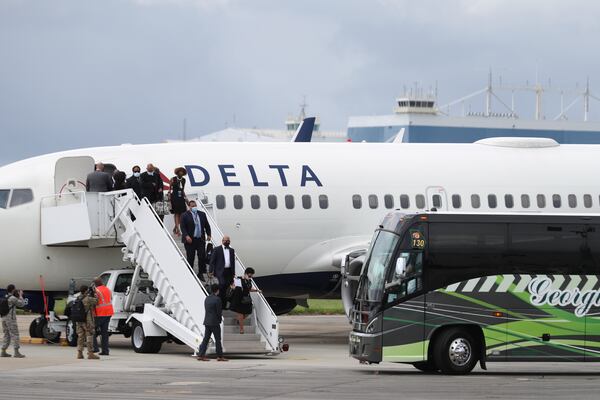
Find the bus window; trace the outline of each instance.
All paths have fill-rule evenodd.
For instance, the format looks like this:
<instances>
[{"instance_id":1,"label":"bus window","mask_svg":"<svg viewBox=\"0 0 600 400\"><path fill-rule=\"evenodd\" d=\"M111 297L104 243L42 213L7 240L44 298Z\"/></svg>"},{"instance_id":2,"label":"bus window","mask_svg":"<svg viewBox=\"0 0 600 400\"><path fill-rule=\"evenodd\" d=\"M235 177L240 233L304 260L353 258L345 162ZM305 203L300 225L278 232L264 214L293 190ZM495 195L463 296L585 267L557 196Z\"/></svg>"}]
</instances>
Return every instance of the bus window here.
<instances>
[{"instance_id":1,"label":"bus window","mask_svg":"<svg viewBox=\"0 0 600 400\"><path fill-rule=\"evenodd\" d=\"M260 197L257 195L251 195L250 200L252 209L259 209L260 207Z\"/></svg>"},{"instance_id":2,"label":"bus window","mask_svg":"<svg viewBox=\"0 0 600 400\"><path fill-rule=\"evenodd\" d=\"M368 197L369 207L372 209L376 209L378 206L378 197L375 195L369 195Z\"/></svg>"},{"instance_id":3,"label":"bus window","mask_svg":"<svg viewBox=\"0 0 600 400\"><path fill-rule=\"evenodd\" d=\"M508 208L513 208L514 206L514 200L512 195L510 194L505 194L504 198L505 202L505 207Z\"/></svg>"},{"instance_id":4,"label":"bus window","mask_svg":"<svg viewBox=\"0 0 600 400\"><path fill-rule=\"evenodd\" d=\"M559 208L562 206L561 201L561 196L558 194L554 194L552 197L553 207L555 208Z\"/></svg>"},{"instance_id":5,"label":"bus window","mask_svg":"<svg viewBox=\"0 0 600 400\"><path fill-rule=\"evenodd\" d=\"M421 194L417 194L419 195L416 195L416 207L419 209L424 209L425 207L425 196Z\"/></svg>"},{"instance_id":6,"label":"bus window","mask_svg":"<svg viewBox=\"0 0 600 400\"><path fill-rule=\"evenodd\" d=\"M455 194L453 195L452 196L452 204L453 208L457 209L461 208L461 199L460 195L456 194Z\"/></svg>"},{"instance_id":7,"label":"bus window","mask_svg":"<svg viewBox=\"0 0 600 400\"><path fill-rule=\"evenodd\" d=\"M481 204L479 195L477 194L472 194L471 197L471 204L472 208L476 209L480 208Z\"/></svg>"},{"instance_id":8,"label":"bus window","mask_svg":"<svg viewBox=\"0 0 600 400\"><path fill-rule=\"evenodd\" d=\"M492 194L489 194L488 197L488 207L491 208L496 208L497 206L497 200L496 195Z\"/></svg>"},{"instance_id":9,"label":"bus window","mask_svg":"<svg viewBox=\"0 0 600 400\"><path fill-rule=\"evenodd\" d=\"M410 203L409 196L404 194L400 196L400 204L401 208L406 209L407 209L410 207Z\"/></svg>"},{"instance_id":10,"label":"bus window","mask_svg":"<svg viewBox=\"0 0 600 400\"><path fill-rule=\"evenodd\" d=\"M576 208L577 206L577 199L576 195L572 194L569 194L568 197L568 204L570 208Z\"/></svg>"},{"instance_id":11,"label":"bus window","mask_svg":"<svg viewBox=\"0 0 600 400\"><path fill-rule=\"evenodd\" d=\"M588 194L585 194L583 198L584 198L584 207L587 208L591 208L592 206L592 196Z\"/></svg>"},{"instance_id":12,"label":"bus window","mask_svg":"<svg viewBox=\"0 0 600 400\"><path fill-rule=\"evenodd\" d=\"M529 195L525 194L522 194L521 197L521 204L522 208L529 208L530 206L530 200Z\"/></svg>"},{"instance_id":13,"label":"bus window","mask_svg":"<svg viewBox=\"0 0 600 400\"><path fill-rule=\"evenodd\" d=\"M357 194L356 194L352 196L352 200L353 206L355 209L359 209L362 208L362 199L361 195Z\"/></svg>"},{"instance_id":14,"label":"bus window","mask_svg":"<svg viewBox=\"0 0 600 400\"><path fill-rule=\"evenodd\" d=\"M391 303L408 295L410 295L422 289L422 282L421 278L423 266L422 260L423 252L402 252L392 265L393 272L388 279L388 288L387 303Z\"/></svg>"},{"instance_id":15,"label":"bus window","mask_svg":"<svg viewBox=\"0 0 600 400\"><path fill-rule=\"evenodd\" d=\"M387 209L392 209L394 206L394 199L392 195L390 194L386 194L384 197L384 204Z\"/></svg>"},{"instance_id":16,"label":"bus window","mask_svg":"<svg viewBox=\"0 0 600 400\"><path fill-rule=\"evenodd\" d=\"M537 204L538 208L545 208L546 206L546 200L545 195L541 194L538 194L536 198L537 200Z\"/></svg>"}]
</instances>

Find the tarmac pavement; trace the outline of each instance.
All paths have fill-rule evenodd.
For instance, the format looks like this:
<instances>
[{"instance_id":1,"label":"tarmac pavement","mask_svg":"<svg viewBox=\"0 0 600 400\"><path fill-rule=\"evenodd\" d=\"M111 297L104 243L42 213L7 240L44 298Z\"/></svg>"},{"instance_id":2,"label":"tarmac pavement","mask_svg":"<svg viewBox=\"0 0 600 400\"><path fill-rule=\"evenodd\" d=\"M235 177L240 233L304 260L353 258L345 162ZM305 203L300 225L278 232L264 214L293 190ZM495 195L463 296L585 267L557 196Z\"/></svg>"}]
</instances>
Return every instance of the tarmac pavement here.
<instances>
[{"instance_id":1,"label":"tarmac pavement","mask_svg":"<svg viewBox=\"0 0 600 400\"><path fill-rule=\"evenodd\" d=\"M74 348L55 345L22 345L22 352L28 357L24 359L0 358L0 399L65 399L72 398L95 399L183 399L192 398L215 399L403 399L480 399L484 398L537 399L597 399L600 382L600 364L588 363L488 363L488 372L477 369L468 376L447 376L421 373L409 365L396 364L362 365L348 356L347 343L348 326L343 316L286 316L281 318L281 333L290 345L290 351L274 357L259 356L230 357L230 362L197 362L187 347L166 343L159 354L137 354L131 349L129 340L116 336L111 337L111 355L100 360L76 360ZM20 315L24 335L30 317Z\"/></svg>"}]
</instances>

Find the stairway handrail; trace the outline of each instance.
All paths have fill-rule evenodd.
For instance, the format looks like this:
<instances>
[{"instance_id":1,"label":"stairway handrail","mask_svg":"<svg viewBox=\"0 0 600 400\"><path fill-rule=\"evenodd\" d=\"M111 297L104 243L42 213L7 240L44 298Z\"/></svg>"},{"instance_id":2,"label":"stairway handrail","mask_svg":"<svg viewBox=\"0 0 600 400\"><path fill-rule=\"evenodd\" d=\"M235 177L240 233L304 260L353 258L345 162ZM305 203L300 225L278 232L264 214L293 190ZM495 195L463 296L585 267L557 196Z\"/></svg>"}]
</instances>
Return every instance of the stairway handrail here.
<instances>
[{"instance_id":1,"label":"stairway handrail","mask_svg":"<svg viewBox=\"0 0 600 400\"><path fill-rule=\"evenodd\" d=\"M225 235L220 228L216 221L213 217L208 211L205 205L201 200L196 203L201 205L202 209L206 215L208 220L211 225L211 231L216 231L221 238ZM275 314L264 296L261 291L252 292L260 299L261 303L269 310L271 318L277 320L276 314ZM259 327L262 332L262 335L269 344L274 351L278 346L272 343L269 337L267 330L257 318L256 319ZM241 267L243 272L245 269L244 263L241 260L237 252L235 253L236 265ZM260 290L254 281L254 280L251 280L253 289ZM211 239L210 241L213 245L217 245L214 239L214 235L211 235Z\"/></svg>"}]
</instances>

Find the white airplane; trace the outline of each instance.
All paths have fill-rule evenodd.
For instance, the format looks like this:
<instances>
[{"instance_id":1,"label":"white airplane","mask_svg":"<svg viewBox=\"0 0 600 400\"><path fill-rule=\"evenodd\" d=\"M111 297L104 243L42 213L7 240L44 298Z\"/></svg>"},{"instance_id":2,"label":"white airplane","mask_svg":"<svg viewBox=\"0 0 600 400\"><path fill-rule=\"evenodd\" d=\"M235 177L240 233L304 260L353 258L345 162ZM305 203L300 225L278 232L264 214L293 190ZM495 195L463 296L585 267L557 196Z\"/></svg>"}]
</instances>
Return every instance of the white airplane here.
<instances>
[{"instance_id":1,"label":"white airplane","mask_svg":"<svg viewBox=\"0 0 600 400\"><path fill-rule=\"evenodd\" d=\"M257 283L271 299L293 299L314 297L339 297L340 265L348 252L367 248L373 230L388 209L399 208L411 212L428 209L492 212L600 213L600 187L597 183L597 174L600 169L600 147L591 145L559 145L550 139L492 138L473 144L435 144L231 143L177 143L88 148L49 154L20 161L0 168L0 253L2 257L0 275L2 286L12 282L29 294L31 309L43 285L48 295L58 297L66 293L70 278L93 276L107 269L124 267L119 247L95 248L68 246L43 246L40 239L40 210L42 197L66 190L86 190L81 182L73 184L71 168L81 159L93 159L129 172L132 166L152 162L168 175L179 165L187 169L187 194L203 192L214 205L215 216L221 229L232 237L232 245L246 265L257 269ZM279 301L279 310L296 303Z\"/></svg>"}]
</instances>

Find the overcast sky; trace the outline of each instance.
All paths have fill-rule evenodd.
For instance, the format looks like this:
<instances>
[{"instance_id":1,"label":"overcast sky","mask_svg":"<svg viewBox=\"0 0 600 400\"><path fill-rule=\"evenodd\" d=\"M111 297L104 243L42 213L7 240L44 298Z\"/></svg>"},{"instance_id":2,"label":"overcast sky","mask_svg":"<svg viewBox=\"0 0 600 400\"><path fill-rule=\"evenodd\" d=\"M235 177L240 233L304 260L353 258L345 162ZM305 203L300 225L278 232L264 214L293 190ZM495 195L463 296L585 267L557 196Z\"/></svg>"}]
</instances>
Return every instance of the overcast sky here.
<instances>
[{"instance_id":1,"label":"overcast sky","mask_svg":"<svg viewBox=\"0 0 600 400\"><path fill-rule=\"evenodd\" d=\"M395 97L417 81L426 88L438 85L440 103L451 101L485 86L489 66L493 68L496 81L513 84L533 83L538 69L540 81L568 89L581 88L587 76L600 94L600 54L597 43L600 34L600 3L590 1L514 0L361 0L112 0L92 1L70 0L0 0L0 165L34 155L71 148L127 143L146 143L181 137L183 118L187 118L188 136L198 136L234 125L240 127L282 128L286 115L298 112L302 96L306 95L310 114L319 114L323 129L345 130L349 115L390 114ZM548 119L553 117L559 101L546 105ZM576 107L570 118L581 118L581 106ZM532 98L524 98L522 108L529 111ZM592 109L600 109L600 102L592 102Z\"/></svg>"}]
</instances>

